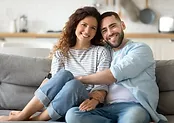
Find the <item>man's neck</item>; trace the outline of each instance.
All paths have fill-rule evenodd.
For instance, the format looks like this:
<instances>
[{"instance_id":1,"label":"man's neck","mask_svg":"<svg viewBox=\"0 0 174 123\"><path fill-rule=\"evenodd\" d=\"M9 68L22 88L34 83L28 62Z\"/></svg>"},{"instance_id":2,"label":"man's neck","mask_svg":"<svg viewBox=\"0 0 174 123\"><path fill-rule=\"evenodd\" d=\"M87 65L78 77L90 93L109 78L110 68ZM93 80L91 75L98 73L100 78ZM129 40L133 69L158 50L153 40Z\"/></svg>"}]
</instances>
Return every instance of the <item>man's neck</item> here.
<instances>
[{"instance_id":1,"label":"man's neck","mask_svg":"<svg viewBox=\"0 0 174 123\"><path fill-rule=\"evenodd\" d=\"M113 48L114 51L117 51L123 48L129 40L127 39L123 39L123 40L122 44L118 47L117 48Z\"/></svg>"}]
</instances>

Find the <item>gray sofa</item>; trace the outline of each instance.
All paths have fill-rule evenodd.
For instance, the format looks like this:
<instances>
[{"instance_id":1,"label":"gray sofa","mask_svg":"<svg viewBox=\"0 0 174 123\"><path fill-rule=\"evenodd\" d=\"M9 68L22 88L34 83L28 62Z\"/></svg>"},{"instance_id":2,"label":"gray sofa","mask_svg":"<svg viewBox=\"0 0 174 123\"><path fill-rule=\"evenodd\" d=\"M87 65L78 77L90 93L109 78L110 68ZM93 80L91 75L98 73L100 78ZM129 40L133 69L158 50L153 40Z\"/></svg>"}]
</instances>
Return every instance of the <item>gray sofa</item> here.
<instances>
[{"instance_id":1,"label":"gray sofa","mask_svg":"<svg viewBox=\"0 0 174 123\"><path fill-rule=\"evenodd\" d=\"M51 60L44 58L35 58L19 56L3 54L0 54L0 115L6 115L8 114L10 110L21 110L33 96L34 91L35 91L49 71L50 71L50 68ZM158 60L160 61L156 61L157 65L156 70L157 83L159 87L160 91L160 98L158 107L157 111L163 114L168 118L169 122L170 123L174 123L174 69L174 60ZM32 122L33 123L35 121L20 121L28 123Z\"/></svg>"}]
</instances>

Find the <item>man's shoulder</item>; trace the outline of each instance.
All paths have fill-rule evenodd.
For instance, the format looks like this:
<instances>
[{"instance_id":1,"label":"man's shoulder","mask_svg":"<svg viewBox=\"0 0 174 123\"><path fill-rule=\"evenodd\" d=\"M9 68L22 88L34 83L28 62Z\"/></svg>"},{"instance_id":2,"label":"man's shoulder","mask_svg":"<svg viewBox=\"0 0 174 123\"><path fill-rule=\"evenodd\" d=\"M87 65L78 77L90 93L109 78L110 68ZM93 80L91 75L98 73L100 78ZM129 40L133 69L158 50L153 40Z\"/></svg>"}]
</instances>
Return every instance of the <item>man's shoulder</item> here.
<instances>
[{"instance_id":1,"label":"man's shoulder","mask_svg":"<svg viewBox=\"0 0 174 123\"><path fill-rule=\"evenodd\" d=\"M143 55L142 54L146 55L153 56L153 52L151 48L150 49L150 45L149 47L146 43L140 42L133 42L128 45L127 46L126 48L125 46L125 52L130 53L138 54L141 55L139 54Z\"/></svg>"},{"instance_id":2,"label":"man's shoulder","mask_svg":"<svg viewBox=\"0 0 174 123\"><path fill-rule=\"evenodd\" d=\"M130 48L136 48L134 49L139 48L146 48L151 49L150 46L143 42L140 42L130 41L130 43L128 43L127 47Z\"/></svg>"}]
</instances>

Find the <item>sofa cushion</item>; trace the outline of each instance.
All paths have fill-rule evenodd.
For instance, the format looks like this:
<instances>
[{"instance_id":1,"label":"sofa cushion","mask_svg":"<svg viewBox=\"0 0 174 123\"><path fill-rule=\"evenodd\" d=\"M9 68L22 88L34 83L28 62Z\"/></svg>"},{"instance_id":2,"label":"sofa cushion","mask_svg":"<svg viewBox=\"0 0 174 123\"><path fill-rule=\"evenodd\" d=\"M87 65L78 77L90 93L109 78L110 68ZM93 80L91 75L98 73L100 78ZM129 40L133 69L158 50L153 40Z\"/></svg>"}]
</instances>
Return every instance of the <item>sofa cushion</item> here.
<instances>
[{"instance_id":1,"label":"sofa cushion","mask_svg":"<svg viewBox=\"0 0 174 123\"><path fill-rule=\"evenodd\" d=\"M50 70L51 60L46 58L36 58L20 56L12 55L0 54L0 108L3 109L17 109L19 110L23 108L33 96L34 91L36 90L44 78L48 73Z\"/></svg>"},{"instance_id":2,"label":"sofa cushion","mask_svg":"<svg viewBox=\"0 0 174 123\"><path fill-rule=\"evenodd\" d=\"M166 115L174 115L174 104L173 106L174 102L174 91L170 91L168 92L160 92L159 102L158 107L158 112Z\"/></svg>"},{"instance_id":3,"label":"sofa cushion","mask_svg":"<svg viewBox=\"0 0 174 123\"><path fill-rule=\"evenodd\" d=\"M174 86L170 86L174 84L174 60L159 60L157 61L156 62L156 71L157 83L159 87L160 91L160 92L169 91L174 91Z\"/></svg>"},{"instance_id":4,"label":"sofa cushion","mask_svg":"<svg viewBox=\"0 0 174 123\"><path fill-rule=\"evenodd\" d=\"M159 60L157 61L156 62L156 76L158 87L159 85L160 95L158 108L158 112L159 112L166 115L168 114L169 115L174 114L174 104L173 106L174 102L174 60Z\"/></svg>"}]
</instances>

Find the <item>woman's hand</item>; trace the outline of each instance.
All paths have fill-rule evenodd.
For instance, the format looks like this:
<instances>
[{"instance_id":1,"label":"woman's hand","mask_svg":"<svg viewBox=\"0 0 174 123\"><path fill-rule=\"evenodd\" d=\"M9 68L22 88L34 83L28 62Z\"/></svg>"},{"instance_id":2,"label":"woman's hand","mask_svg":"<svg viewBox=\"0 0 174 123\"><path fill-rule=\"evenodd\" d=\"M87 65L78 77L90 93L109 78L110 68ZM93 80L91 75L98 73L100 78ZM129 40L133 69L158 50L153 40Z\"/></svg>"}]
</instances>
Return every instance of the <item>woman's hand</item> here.
<instances>
[{"instance_id":1,"label":"woman's hand","mask_svg":"<svg viewBox=\"0 0 174 123\"><path fill-rule=\"evenodd\" d=\"M96 107L99 103L99 101L95 99L85 99L87 100L83 101L79 107L80 111L89 111L95 109Z\"/></svg>"}]
</instances>

